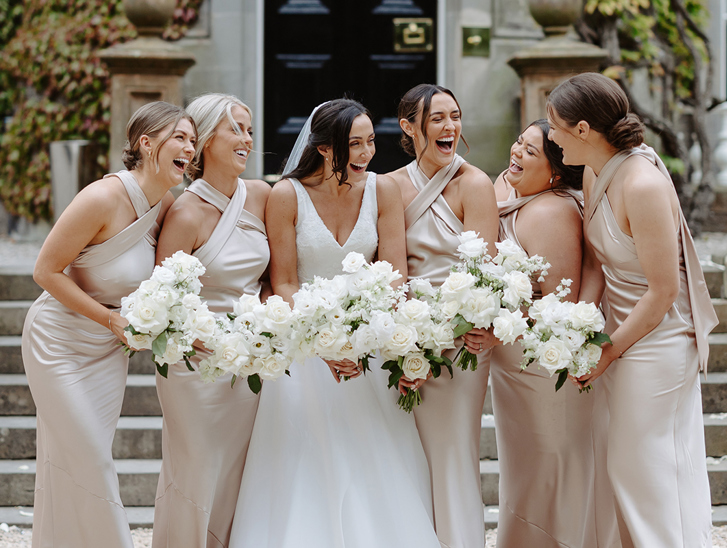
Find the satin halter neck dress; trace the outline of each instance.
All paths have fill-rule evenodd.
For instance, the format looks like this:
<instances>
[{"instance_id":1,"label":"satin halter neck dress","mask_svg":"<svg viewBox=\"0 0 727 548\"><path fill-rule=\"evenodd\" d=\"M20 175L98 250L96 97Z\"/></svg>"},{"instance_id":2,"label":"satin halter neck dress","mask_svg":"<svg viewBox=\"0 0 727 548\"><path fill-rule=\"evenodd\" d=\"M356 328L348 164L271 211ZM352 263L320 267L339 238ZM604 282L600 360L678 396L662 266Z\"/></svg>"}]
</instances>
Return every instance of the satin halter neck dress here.
<instances>
[{"instance_id":1,"label":"satin halter neck dress","mask_svg":"<svg viewBox=\"0 0 727 548\"><path fill-rule=\"evenodd\" d=\"M327 365L317 357L290 366L290 375L264 384L243 476L230 543L230 548L439 548L431 517L431 500L427 465L412 416L397 409L397 392L387 389L387 373L374 363L365 375L337 384ZM374 258L378 244L378 212L375 173L369 173L357 222L347 241L340 246L319 216L305 187L296 180L291 180L297 196L296 246L298 279L301 284L318 276L329 278L342 273L341 261L352 251L362 253L368 262Z\"/></svg>"},{"instance_id":2,"label":"satin halter neck dress","mask_svg":"<svg viewBox=\"0 0 727 548\"><path fill-rule=\"evenodd\" d=\"M168 378L156 377L157 390L163 413L162 448L163 459L156 497L152 548L227 548L240 484L259 399L244 382L230 386L231 374L225 375L213 383L203 384L197 370L201 360L209 356L207 351L198 349L191 361L196 371L189 371L182 361L169 368ZM229 198L202 179L197 179L186 189L217 208L222 214L208 241L192 253L207 269L201 280L203 286L200 296L214 313L223 314L232 311L234 302L243 294L259 294L261 289L260 277L266 270L269 260L269 248L264 222L244 208L248 192L245 183L241 179L233 196Z\"/></svg>"},{"instance_id":3,"label":"satin halter neck dress","mask_svg":"<svg viewBox=\"0 0 727 548\"><path fill-rule=\"evenodd\" d=\"M117 338L109 329L66 307L46 291L31 306L25 321L22 338L22 356L30 389L37 408L36 484L34 501L33 548L133 548L127 517L120 497L118 479L112 456L112 442L121 410L129 363ZM133 175L128 170L113 174L122 181L138 219L114 236L99 244L87 246L64 271L87 294L110 309L119 309L121 298L131 293L152 274L161 201L152 208Z\"/></svg>"},{"instance_id":4,"label":"satin halter neck dress","mask_svg":"<svg viewBox=\"0 0 727 548\"><path fill-rule=\"evenodd\" d=\"M623 547L711 547L711 519L710 492L707 474L699 370L706 367L709 349L707 335L717 322L688 227L680 210L679 244L680 252L680 290L676 300L657 327L629 348L609 366L601 378L607 409L596 409L595 413L609 413L607 440L608 475L618 506L620 535ZM617 153L601 170L586 206L585 233L601 264L606 284L604 296L607 306L605 331L610 334L623 323L648 288L647 281L639 262L633 238L621 230L611 208L606 190L625 160L633 155L645 156L668 178L666 168L653 150L645 146Z\"/></svg>"},{"instance_id":5,"label":"satin halter neck dress","mask_svg":"<svg viewBox=\"0 0 727 548\"><path fill-rule=\"evenodd\" d=\"M490 351L479 354L479 364L476 372L455 370L453 379L445 370L439 378L427 380L420 389L423 401L414 411L417 426L429 465L434 506L434 521L437 535L442 546L448 548L482 548L485 538L479 462L479 444L482 416L489 372ZM464 159L457 154L453 163L437 172L429 181L414 161L407 166L408 175L419 193L405 210L406 234L409 278L428 278L435 287L443 283L455 263L459 261L456 250L460 244L457 237L464 229L464 225L453 212L442 195L442 191L464 163ZM451 359L455 357L457 348L443 353Z\"/></svg>"},{"instance_id":6,"label":"satin halter neck dress","mask_svg":"<svg viewBox=\"0 0 727 548\"><path fill-rule=\"evenodd\" d=\"M597 468L592 434L595 393L582 394L568 382L558 393L554 389L555 379L534 362L524 370L520 368L524 351L518 341L511 345L498 345L493 350L490 375L499 467L499 504L497 546L501 548L590 548L615 546L614 528L609 536L597 528L596 517L598 510L614 512L612 504L599 509L595 499L595 472ZM550 191L519 198L513 189L508 200L499 202L500 218L500 242L509 239L524 249L518 238L516 224L520 208ZM542 298L540 283L533 281L533 299ZM574 191L561 199L582 201L582 193ZM595 392L601 390L596 382Z\"/></svg>"}]
</instances>

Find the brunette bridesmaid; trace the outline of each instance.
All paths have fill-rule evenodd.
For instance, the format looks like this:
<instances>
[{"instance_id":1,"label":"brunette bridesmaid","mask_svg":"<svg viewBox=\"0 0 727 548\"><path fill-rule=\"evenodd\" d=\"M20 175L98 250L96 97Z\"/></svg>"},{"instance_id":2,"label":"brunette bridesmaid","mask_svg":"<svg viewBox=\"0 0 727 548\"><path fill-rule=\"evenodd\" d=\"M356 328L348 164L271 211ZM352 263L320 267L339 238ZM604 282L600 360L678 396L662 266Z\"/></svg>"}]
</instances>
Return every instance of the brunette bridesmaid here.
<instances>
[{"instance_id":1,"label":"brunette bridesmaid","mask_svg":"<svg viewBox=\"0 0 727 548\"><path fill-rule=\"evenodd\" d=\"M34 280L46 290L32 305L26 317L22 339L22 355L29 384L37 409L37 459L33 538L33 547L133 548L127 517L119 493L119 483L112 456L112 442L121 410L129 361L119 344L126 322L117 312L121 300L151 275L154 264L156 238L164 215L174 199L168 190L182 182L183 174L194 153L196 131L192 119L180 108L161 101L142 106L129 120L123 160L128 170L113 174L84 188L61 215L42 247L34 271Z\"/></svg>"},{"instance_id":2,"label":"brunette bridesmaid","mask_svg":"<svg viewBox=\"0 0 727 548\"><path fill-rule=\"evenodd\" d=\"M595 394L581 394L571 386L566 386L556 393L554 389L555 380L535 362L522 371L522 346L517 342L511 345L498 345L493 348L490 375L496 431L500 482L497 546L501 548L518 548L528 546L543 548L590 548L610 546L615 539L596 525L597 513L614 512L612 503L597 507L594 471L595 459L592 435ZM583 167L564 166L559 146L548 140L549 124L543 119L530 124L511 147L510 166L498 178L495 184L500 216L500 240L509 239L521 247L527 254L544 256L551 265L543 282L533 284L534 299L553 292L564 277L573 280L567 300L576 301L580 285L582 249L582 187Z\"/></svg>"},{"instance_id":3,"label":"brunette bridesmaid","mask_svg":"<svg viewBox=\"0 0 727 548\"><path fill-rule=\"evenodd\" d=\"M199 129L198 147L189 171L194 181L170 209L157 248L157 263L180 249L198 258L206 268L201 296L212 312L223 314L232 311L234 302L243 294L260 295L270 255L265 227L265 207L271 188L264 181L239 179L253 146L251 110L233 95L207 94L196 99L186 108ZM191 371L181 362L169 369L168 379L157 375L157 389L163 413L163 460L156 498L153 540L153 548L215 548L228 546L233 517L259 397L243 381L230 388L231 374L209 384L202 383L198 371ZM200 348L192 359L195 368L210 353Z\"/></svg>"},{"instance_id":4,"label":"brunette bridesmaid","mask_svg":"<svg viewBox=\"0 0 727 548\"><path fill-rule=\"evenodd\" d=\"M398 116L403 133L401 141L405 151L416 158L410 164L389 174L399 185L404 201L409 278L427 278L435 285L441 285L457 260L458 234L469 230L476 231L489 245L490 252L494 252L498 229L497 205L492 183L485 173L465 161L456 152L461 133L461 110L452 92L440 86L421 84L408 91L399 104ZM479 464L479 441L482 413L487 385L490 351L483 350L487 335L483 330L467 335L468 350L480 355L477 371L456 371L453 380L446 372L436 379L430 379L420 387L424 402L415 409L416 423L429 464L433 494L435 527L441 544L450 548L481 548L484 544L484 526ZM418 388L422 381L409 384ZM446 353L452 359L456 350Z\"/></svg>"},{"instance_id":5,"label":"brunette bridesmaid","mask_svg":"<svg viewBox=\"0 0 727 548\"><path fill-rule=\"evenodd\" d=\"M596 473L607 473L614 491L618 510L622 546L651 547L711 547L710 492L706 467L699 370L707 368L708 346L707 335L717 322L690 233L667 170L657 154L643 143L644 126L629 109L628 99L618 85L602 74L586 73L568 79L551 93L548 104L550 138L562 148L565 165L586 165L584 231L588 243L579 299L607 303L606 327L613 344L605 344L597 370L578 383L587 387L599 376L610 416L607 438L607 468Z\"/></svg>"}]
</instances>

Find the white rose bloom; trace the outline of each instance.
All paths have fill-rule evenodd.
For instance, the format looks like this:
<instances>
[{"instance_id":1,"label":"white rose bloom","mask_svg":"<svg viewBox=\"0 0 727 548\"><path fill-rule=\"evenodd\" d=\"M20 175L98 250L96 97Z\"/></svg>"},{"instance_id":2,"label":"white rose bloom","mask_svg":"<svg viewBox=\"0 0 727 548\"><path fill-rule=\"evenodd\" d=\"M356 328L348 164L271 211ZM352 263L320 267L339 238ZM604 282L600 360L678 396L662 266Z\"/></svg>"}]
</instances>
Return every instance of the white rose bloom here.
<instances>
[{"instance_id":1,"label":"white rose bloom","mask_svg":"<svg viewBox=\"0 0 727 548\"><path fill-rule=\"evenodd\" d=\"M194 294L187 294L183 296L181 301L183 306L188 309L193 309L198 308L201 304L201 300L199 296Z\"/></svg>"},{"instance_id":2,"label":"white rose bloom","mask_svg":"<svg viewBox=\"0 0 727 548\"><path fill-rule=\"evenodd\" d=\"M348 295L349 290L348 285L347 276L338 275L327 282L325 287L327 291L331 293L339 301L344 301Z\"/></svg>"},{"instance_id":3,"label":"white rose bloom","mask_svg":"<svg viewBox=\"0 0 727 548\"><path fill-rule=\"evenodd\" d=\"M176 281L176 277L173 271L163 266L156 266L153 271L150 279L157 282L161 284L172 286Z\"/></svg>"},{"instance_id":4,"label":"white rose bloom","mask_svg":"<svg viewBox=\"0 0 727 548\"><path fill-rule=\"evenodd\" d=\"M340 325L344 323L347 319L347 315L345 311L339 305L333 309L326 312L325 316L325 320L334 324Z\"/></svg>"},{"instance_id":5,"label":"white rose bloom","mask_svg":"<svg viewBox=\"0 0 727 548\"><path fill-rule=\"evenodd\" d=\"M248 342L251 350L251 354L257 357L265 356L271 353L271 345L270 338L259 334L257 334L252 336Z\"/></svg>"},{"instance_id":6,"label":"white rose bloom","mask_svg":"<svg viewBox=\"0 0 727 548\"><path fill-rule=\"evenodd\" d=\"M162 357L155 356L154 359L159 365L168 364L174 364L181 360L186 350L186 346L182 340L182 335L179 333L174 333L168 337L166 349Z\"/></svg>"},{"instance_id":7,"label":"white rose bloom","mask_svg":"<svg viewBox=\"0 0 727 548\"><path fill-rule=\"evenodd\" d=\"M528 302L532 302L532 285L529 277L524 273L517 271L512 271L505 274L503 278L505 285L504 293L502 298L503 302L517 309L523 301Z\"/></svg>"},{"instance_id":8,"label":"white rose bloom","mask_svg":"<svg viewBox=\"0 0 727 548\"><path fill-rule=\"evenodd\" d=\"M333 359L333 356L336 356L339 349L348 341L345 333L342 329L329 325L319 330L314 339L313 346L316 354L325 359Z\"/></svg>"},{"instance_id":9,"label":"white rose bloom","mask_svg":"<svg viewBox=\"0 0 727 548\"><path fill-rule=\"evenodd\" d=\"M215 316L207 309L205 304L205 307L196 311L196 313L190 314L183 327L183 331L193 340L199 339L203 342L209 342L214 336L216 331L217 323Z\"/></svg>"},{"instance_id":10,"label":"white rose bloom","mask_svg":"<svg viewBox=\"0 0 727 548\"><path fill-rule=\"evenodd\" d=\"M443 301L440 301L438 308L439 312L445 320L450 320L456 316L460 311L461 307L460 303L456 300L447 300Z\"/></svg>"},{"instance_id":11,"label":"white rose bloom","mask_svg":"<svg viewBox=\"0 0 727 548\"><path fill-rule=\"evenodd\" d=\"M401 276L398 270L393 270L393 266L387 261L376 261L370 265L368 271L372 273L376 280L383 284L387 285L400 278Z\"/></svg>"},{"instance_id":12,"label":"white rose bloom","mask_svg":"<svg viewBox=\"0 0 727 548\"><path fill-rule=\"evenodd\" d=\"M187 319L190 314L190 311L180 304L176 304L169 309L168 314L169 319L175 326L179 326L183 324Z\"/></svg>"},{"instance_id":13,"label":"white rose bloom","mask_svg":"<svg viewBox=\"0 0 727 548\"><path fill-rule=\"evenodd\" d=\"M423 346L428 349L432 350L432 353L437 356L441 356L442 351L446 349L455 348L453 330L449 322L444 322L446 323L434 324L433 325L430 332L430 336Z\"/></svg>"},{"instance_id":14,"label":"white rose bloom","mask_svg":"<svg viewBox=\"0 0 727 548\"><path fill-rule=\"evenodd\" d=\"M141 297L150 296L157 292L162 286L154 280L148 279L140 283L139 289L135 293Z\"/></svg>"},{"instance_id":15,"label":"white rose bloom","mask_svg":"<svg viewBox=\"0 0 727 548\"><path fill-rule=\"evenodd\" d=\"M497 264L493 262L484 262L477 265L479 270L483 275L492 277L493 278L500 279L504 276L506 272L505 268L501 265Z\"/></svg>"},{"instance_id":16,"label":"white rose bloom","mask_svg":"<svg viewBox=\"0 0 727 548\"><path fill-rule=\"evenodd\" d=\"M527 322L522 313L519 309L512 313L507 309L501 309L498 317L493 320L493 334L505 344L513 344L527 329Z\"/></svg>"},{"instance_id":17,"label":"white rose bloom","mask_svg":"<svg viewBox=\"0 0 727 548\"><path fill-rule=\"evenodd\" d=\"M410 291L418 295L422 295L428 297L433 297L437 294L435 290L428 279L418 278L414 278L408 282Z\"/></svg>"},{"instance_id":18,"label":"white rose bloom","mask_svg":"<svg viewBox=\"0 0 727 548\"><path fill-rule=\"evenodd\" d=\"M260 362L260 369L258 373L261 379L266 380L276 380L284 374L287 366L285 359L281 359L280 354L273 354L259 358Z\"/></svg>"},{"instance_id":19,"label":"white rose bloom","mask_svg":"<svg viewBox=\"0 0 727 548\"><path fill-rule=\"evenodd\" d=\"M354 273L358 271L366 264L366 260L363 254L355 252L351 252L342 260L343 271L347 273Z\"/></svg>"},{"instance_id":20,"label":"white rose bloom","mask_svg":"<svg viewBox=\"0 0 727 548\"><path fill-rule=\"evenodd\" d=\"M542 312L550 306L559 304L559 299L554 293L550 293L535 301L530 307L528 313L531 319L538 321L542 321Z\"/></svg>"},{"instance_id":21,"label":"white rose bloom","mask_svg":"<svg viewBox=\"0 0 727 548\"><path fill-rule=\"evenodd\" d=\"M451 272L440 288L442 296L447 300L456 300L461 303L465 303L471 296L470 289L474 286L476 279L471 273Z\"/></svg>"},{"instance_id":22,"label":"white rose bloom","mask_svg":"<svg viewBox=\"0 0 727 548\"><path fill-rule=\"evenodd\" d=\"M326 311L332 310L339 305L338 299L331 293L325 290L319 289L314 291L313 296L317 304L317 306Z\"/></svg>"},{"instance_id":23,"label":"white rose bloom","mask_svg":"<svg viewBox=\"0 0 727 548\"><path fill-rule=\"evenodd\" d=\"M586 340L586 337L581 332L571 329L566 329L564 333L561 337L563 341L567 344L572 353L576 352L582 347Z\"/></svg>"},{"instance_id":24,"label":"white rose bloom","mask_svg":"<svg viewBox=\"0 0 727 548\"><path fill-rule=\"evenodd\" d=\"M403 303L397 310L397 317L404 323L416 326L422 325L426 322L430 320L430 308L427 302L417 299L410 299Z\"/></svg>"},{"instance_id":25,"label":"white rose bloom","mask_svg":"<svg viewBox=\"0 0 727 548\"><path fill-rule=\"evenodd\" d=\"M237 301L233 302L233 313L237 316L253 311L255 307L261 304L259 297L257 295L253 295L243 294Z\"/></svg>"},{"instance_id":26,"label":"white rose bloom","mask_svg":"<svg viewBox=\"0 0 727 548\"><path fill-rule=\"evenodd\" d=\"M403 361L402 368L405 377L412 381L419 379L426 379L430 370L430 366L429 361L425 358L424 353L418 352L410 353L405 356Z\"/></svg>"},{"instance_id":27,"label":"white rose bloom","mask_svg":"<svg viewBox=\"0 0 727 548\"><path fill-rule=\"evenodd\" d=\"M126 339L128 345L131 349L135 351L146 350L150 350L154 339L151 335L145 334L138 334L134 335L129 331L124 331L124 335Z\"/></svg>"},{"instance_id":28,"label":"white rose bloom","mask_svg":"<svg viewBox=\"0 0 727 548\"><path fill-rule=\"evenodd\" d=\"M471 231L464 231L458 235L457 236L457 237L460 242L461 243L465 243L479 238L479 233L469 230Z\"/></svg>"},{"instance_id":29,"label":"white rose bloom","mask_svg":"<svg viewBox=\"0 0 727 548\"><path fill-rule=\"evenodd\" d=\"M390 356L403 356L416 350L417 336L417 332L415 328L411 326L401 324L397 324L390 338L384 344L384 351Z\"/></svg>"},{"instance_id":30,"label":"white rose bloom","mask_svg":"<svg viewBox=\"0 0 727 548\"><path fill-rule=\"evenodd\" d=\"M585 328L599 333L605 326L603 316L598 308L592 303L588 303L581 301L574 305L570 312L569 318L572 325L575 329L581 329Z\"/></svg>"},{"instance_id":31,"label":"white rose bloom","mask_svg":"<svg viewBox=\"0 0 727 548\"><path fill-rule=\"evenodd\" d=\"M159 334L168 327L169 321L169 314L166 307L150 298L136 302L133 308L128 315L127 319L132 326L139 332Z\"/></svg>"},{"instance_id":32,"label":"white rose bloom","mask_svg":"<svg viewBox=\"0 0 727 548\"><path fill-rule=\"evenodd\" d=\"M595 344L587 344L585 347L581 348L576 357L578 363L588 367L588 369L594 368L600 360L602 354L602 350L600 346Z\"/></svg>"},{"instance_id":33,"label":"white rose bloom","mask_svg":"<svg viewBox=\"0 0 727 548\"><path fill-rule=\"evenodd\" d=\"M499 254L505 258L510 257L518 257L527 256L519 245L512 240L508 238L501 242L497 242L495 245L498 250Z\"/></svg>"},{"instance_id":34,"label":"white rose bloom","mask_svg":"<svg viewBox=\"0 0 727 548\"><path fill-rule=\"evenodd\" d=\"M212 364L210 360L207 359L200 362L199 367L200 378L205 384L213 382L225 373L224 371L218 368Z\"/></svg>"},{"instance_id":35,"label":"white rose bloom","mask_svg":"<svg viewBox=\"0 0 727 548\"><path fill-rule=\"evenodd\" d=\"M552 337L538 349L537 355L540 365L546 369L551 376L559 369L566 368L572 363L572 355L565 343L556 337Z\"/></svg>"},{"instance_id":36,"label":"white rose bloom","mask_svg":"<svg viewBox=\"0 0 727 548\"><path fill-rule=\"evenodd\" d=\"M292 311L289 304L281 297L277 295L272 295L267 301L264 308L265 312L265 317L262 328L265 331L272 333L283 333L287 331L292 317Z\"/></svg>"},{"instance_id":37,"label":"white rose bloom","mask_svg":"<svg viewBox=\"0 0 727 548\"><path fill-rule=\"evenodd\" d=\"M317 305L314 297L310 292L300 290L293 295L294 305L294 309L303 316L307 317L311 317L315 315L317 311Z\"/></svg>"},{"instance_id":38,"label":"white rose bloom","mask_svg":"<svg viewBox=\"0 0 727 548\"><path fill-rule=\"evenodd\" d=\"M463 242L458 246L457 250L460 254L472 259L480 257L485 255L487 250L486 244L482 238L474 238Z\"/></svg>"},{"instance_id":39,"label":"white rose bloom","mask_svg":"<svg viewBox=\"0 0 727 548\"><path fill-rule=\"evenodd\" d=\"M258 357L253 357L251 356L243 360L239 360L238 372L237 374L245 378L255 374L259 373L262 367L262 358Z\"/></svg>"},{"instance_id":40,"label":"white rose bloom","mask_svg":"<svg viewBox=\"0 0 727 548\"><path fill-rule=\"evenodd\" d=\"M374 352L379 346L377 339L376 333L370 325L361 325L352 335L351 340L353 347L353 352L355 356L362 356Z\"/></svg>"},{"instance_id":41,"label":"white rose bloom","mask_svg":"<svg viewBox=\"0 0 727 548\"><path fill-rule=\"evenodd\" d=\"M489 328L500 310L500 303L498 298L487 288L472 288L472 298L465 303L462 311L463 317L477 328Z\"/></svg>"},{"instance_id":42,"label":"white rose bloom","mask_svg":"<svg viewBox=\"0 0 727 548\"><path fill-rule=\"evenodd\" d=\"M370 328L374 331L376 338L382 343L391 337L396 327L396 323L390 313L376 310L371 313L371 319L369 323Z\"/></svg>"},{"instance_id":43,"label":"white rose bloom","mask_svg":"<svg viewBox=\"0 0 727 548\"><path fill-rule=\"evenodd\" d=\"M337 357L336 359L340 360L344 359L348 359L352 361L357 361L358 356L355 352L354 346L350 340L346 340L341 346L336 353Z\"/></svg>"},{"instance_id":44,"label":"white rose bloom","mask_svg":"<svg viewBox=\"0 0 727 548\"><path fill-rule=\"evenodd\" d=\"M361 295L365 292L372 289L376 284L376 278L373 272L369 269L362 269L349 275L346 279L349 294L356 296Z\"/></svg>"}]
</instances>

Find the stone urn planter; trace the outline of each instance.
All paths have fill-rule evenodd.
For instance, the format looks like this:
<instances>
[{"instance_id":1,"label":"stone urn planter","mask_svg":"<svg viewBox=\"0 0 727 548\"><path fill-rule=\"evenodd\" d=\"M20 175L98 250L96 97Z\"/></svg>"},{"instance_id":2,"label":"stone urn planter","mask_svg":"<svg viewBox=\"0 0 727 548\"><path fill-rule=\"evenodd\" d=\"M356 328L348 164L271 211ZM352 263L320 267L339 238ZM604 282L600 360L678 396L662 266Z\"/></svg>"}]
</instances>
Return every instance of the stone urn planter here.
<instances>
[{"instance_id":1,"label":"stone urn planter","mask_svg":"<svg viewBox=\"0 0 727 548\"><path fill-rule=\"evenodd\" d=\"M126 16L136 28L140 35L149 35L160 36L168 22L172 19L176 4L176 0L123 0L122 4Z\"/></svg>"},{"instance_id":2,"label":"stone urn planter","mask_svg":"<svg viewBox=\"0 0 727 548\"><path fill-rule=\"evenodd\" d=\"M565 35L581 14L583 7L583 0L528 0L529 8L532 16L539 25L541 25L546 36L552 36Z\"/></svg>"}]
</instances>

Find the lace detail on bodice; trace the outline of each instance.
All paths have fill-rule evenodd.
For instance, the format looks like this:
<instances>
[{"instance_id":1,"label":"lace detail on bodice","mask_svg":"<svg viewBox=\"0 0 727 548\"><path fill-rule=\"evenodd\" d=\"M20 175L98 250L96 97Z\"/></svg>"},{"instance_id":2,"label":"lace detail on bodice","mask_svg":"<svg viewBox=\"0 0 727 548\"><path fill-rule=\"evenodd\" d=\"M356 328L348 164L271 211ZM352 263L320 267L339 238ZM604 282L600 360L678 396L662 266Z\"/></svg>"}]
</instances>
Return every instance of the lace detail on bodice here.
<instances>
[{"instance_id":1,"label":"lace detail on bodice","mask_svg":"<svg viewBox=\"0 0 727 548\"><path fill-rule=\"evenodd\" d=\"M368 262L372 260L378 247L378 235L377 231L378 211L376 191L376 174L370 172L367 179L357 222L347 241L341 246L319 216L306 190L298 180L290 179L296 192L298 209L296 229L297 264L298 279L300 284L310 281L316 276L329 278L342 273L341 263L348 253L355 251L363 254Z\"/></svg>"}]
</instances>

